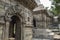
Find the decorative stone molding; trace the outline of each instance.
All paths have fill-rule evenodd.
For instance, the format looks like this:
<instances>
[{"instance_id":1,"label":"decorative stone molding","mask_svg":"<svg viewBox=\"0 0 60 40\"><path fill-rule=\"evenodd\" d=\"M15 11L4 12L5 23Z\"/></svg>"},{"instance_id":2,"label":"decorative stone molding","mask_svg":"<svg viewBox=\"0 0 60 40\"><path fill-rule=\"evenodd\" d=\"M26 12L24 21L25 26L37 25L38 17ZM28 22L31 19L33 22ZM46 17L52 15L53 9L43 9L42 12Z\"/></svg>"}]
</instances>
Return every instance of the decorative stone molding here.
<instances>
[{"instance_id":1,"label":"decorative stone molding","mask_svg":"<svg viewBox=\"0 0 60 40\"><path fill-rule=\"evenodd\" d=\"M20 18L22 18L23 19L22 22L26 23L27 25L30 24L31 25L32 24L32 12L28 9L24 7L21 5L10 6L10 7L6 8L6 12L5 12L5 19L6 19L6 21L11 21L11 18L13 15L17 15L18 16L19 14ZM26 16L27 14L28 16ZM30 21L28 21L30 19ZM28 18L30 18L28 19ZM28 24L27 24L28 23Z\"/></svg>"},{"instance_id":2,"label":"decorative stone molding","mask_svg":"<svg viewBox=\"0 0 60 40\"><path fill-rule=\"evenodd\" d=\"M6 10L5 14L5 18L7 21L11 21L11 17L14 15L18 15L16 14L20 13L21 10L17 9L19 8L15 6L11 6Z\"/></svg>"}]
</instances>

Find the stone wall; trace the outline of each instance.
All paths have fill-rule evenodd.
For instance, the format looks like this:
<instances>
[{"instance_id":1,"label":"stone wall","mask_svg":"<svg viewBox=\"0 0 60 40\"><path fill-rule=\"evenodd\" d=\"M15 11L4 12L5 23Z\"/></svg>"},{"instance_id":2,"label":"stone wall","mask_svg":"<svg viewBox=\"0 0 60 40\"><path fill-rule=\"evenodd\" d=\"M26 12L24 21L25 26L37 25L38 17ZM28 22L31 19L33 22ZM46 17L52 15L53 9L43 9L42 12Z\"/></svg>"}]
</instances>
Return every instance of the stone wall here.
<instances>
[{"instance_id":1,"label":"stone wall","mask_svg":"<svg viewBox=\"0 0 60 40\"><path fill-rule=\"evenodd\" d=\"M24 40L32 40L32 28L24 28Z\"/></svg>"},{"instance_id":2,"label":"stone wall","mask_svg":"<svg viewBox=\"0 0 60 40\"><path fill-rule=\"evenodd\" d=\"M11 2L12 5L10 5L9 4L9 2L5 1L5 3L4 3L4 0L3 3L4 4L3 6L4 8L4 5L6 5L5 7L6 8L1 11L5 10L4 11L3 14L3 16L4 14L3 19L1 18L0 22L2 20L5 22L4 25L6 25L2 28L4 28L3 33L4 31L3 35L4 35L3 40L8 40L9 38L9 26L11 19L12 16L14 15L18 16L16 15L19 15L20 20L21 18L21 23L22 31L21 29L22 33L22 39L20 40L24 39L22 40L32 40L32 27L31 29L32 25L32 22L33 18L31 10L27 9L27 8L20 4L16 4L16 2L12 1L14 2ZM5 4L6 3L8 3L8 4L8 5ZM4 19L5 17L5 21ZM17 5L19 6L16 6ZM2 15L1 14L1 16L2 16ZM7 24L7 22L8 22L8 23ZM20 29L20 28L19 27L19 29ZM4 33L5 33L6 34L4 34ZM12 39L11 38L11 40L12 40Z\"/></svg>"}]
</instances>

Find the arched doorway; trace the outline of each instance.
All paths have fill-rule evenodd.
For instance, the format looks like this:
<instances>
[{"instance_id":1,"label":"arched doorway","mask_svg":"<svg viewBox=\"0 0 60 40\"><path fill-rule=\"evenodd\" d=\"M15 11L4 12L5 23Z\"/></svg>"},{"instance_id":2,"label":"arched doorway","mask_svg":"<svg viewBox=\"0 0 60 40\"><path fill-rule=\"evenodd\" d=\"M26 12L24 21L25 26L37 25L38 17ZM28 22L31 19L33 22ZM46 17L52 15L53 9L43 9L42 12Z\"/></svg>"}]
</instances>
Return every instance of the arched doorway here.
<instances>
[{"instance_id":1,"label":"arched doorway","mask_svg":"<svg viewBox=\"0 0 60 40\"><path fill-rule=\"evenodd\" d=\"M9 32L9 39L12 40L10 39L14 38L14 40L21 40L21 21L19 17L15 15L10 18L13 20L10 21Z\"/></svg>"}]
</instances>

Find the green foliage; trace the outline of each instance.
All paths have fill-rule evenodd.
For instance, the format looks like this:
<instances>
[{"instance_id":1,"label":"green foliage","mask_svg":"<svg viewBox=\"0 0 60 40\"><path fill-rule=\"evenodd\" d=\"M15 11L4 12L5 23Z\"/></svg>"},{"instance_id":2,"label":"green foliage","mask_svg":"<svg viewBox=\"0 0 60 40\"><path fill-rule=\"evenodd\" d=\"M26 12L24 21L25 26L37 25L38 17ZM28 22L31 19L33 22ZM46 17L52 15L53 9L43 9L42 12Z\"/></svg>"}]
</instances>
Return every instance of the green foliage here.
<instances>
[{"instance_id":1,"label":"green foliage","mask_svg":"<svg viewBox=\"0 0 60 40\"><path fill-rule=\"evenodd\" d=\"M55 1L53 2L60 3L60 0L52 0Z\"/></svg>"},{"instance_id":2,"label":"green foliage","mask_svg":"<svg viewBox=\"0 0 60 40\"><path fill-rule=\"evenodd\" d=\"M50 8L52 9L51 12L55 15L59 15L60 13L60 0L53 0L52 3L52 5L55 5Z\"/></svg>"}]
</instances>

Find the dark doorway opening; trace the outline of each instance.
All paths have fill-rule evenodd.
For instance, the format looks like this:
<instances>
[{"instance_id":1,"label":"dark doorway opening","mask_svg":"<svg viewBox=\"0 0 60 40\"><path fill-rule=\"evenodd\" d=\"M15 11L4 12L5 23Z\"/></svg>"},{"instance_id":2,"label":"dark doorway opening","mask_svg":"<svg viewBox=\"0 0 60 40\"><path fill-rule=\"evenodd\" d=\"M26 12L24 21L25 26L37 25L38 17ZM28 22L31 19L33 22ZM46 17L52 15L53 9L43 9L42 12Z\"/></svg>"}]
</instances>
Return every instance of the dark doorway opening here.
<instances>
[{"instance_id":1,"label":"dark doorway opening","mask_svg":"<svg viewBox=\"0 0 60 40\"><path fill-rule=\"evenodd\" d=\"M19 18L19 17L14 15L14 16L11 17L12 20L10 22L9 33L9 38L14 38L16 40L21 40L21 22Z\"/></svg>"},{"instance_id":2,"label":"dark doorway opening","mask_svg":"<svg viewBox=\"0 0 60 40\"><path fill-rule=\"evenodd\" d=\"M36 27L36 21L34 17L33 20L33 26Z\"/></svg>"}]
</instances>

